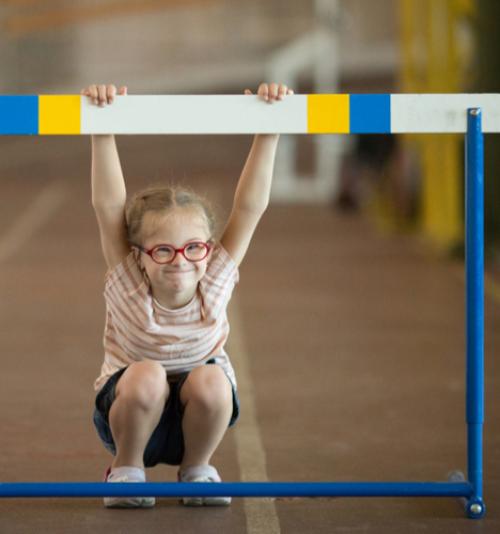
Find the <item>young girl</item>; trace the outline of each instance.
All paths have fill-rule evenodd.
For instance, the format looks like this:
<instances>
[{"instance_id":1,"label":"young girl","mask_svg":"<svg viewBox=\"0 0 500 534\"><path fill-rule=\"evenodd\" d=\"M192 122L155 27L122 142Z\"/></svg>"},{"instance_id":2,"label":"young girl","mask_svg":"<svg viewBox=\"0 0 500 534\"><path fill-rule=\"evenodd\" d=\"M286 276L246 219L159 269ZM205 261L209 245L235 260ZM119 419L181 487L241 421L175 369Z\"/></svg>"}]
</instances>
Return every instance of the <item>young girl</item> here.
<instances>
[{"instance_id":1,"label":"young girl","mask_svg":"<svg viewBox=\"0 0 500 534\"><path fill-rule=\"evenodd\" d=\"M230 216L219 242L214 237L214 217L208 204L193 192L176 187L152 187L138 193L126 204L125 184L113 135L93 135L92 140L92 202L98 221L103 252L108 269L105 279L106 322L104 337L104 362L94 386L97 393L93 418L99 437L115 458L105 474L106 482L145 482L145 468L161 463L179 465L178 480L182 482L220 482L220 477L210 460L228 428L238 419L239 405L234 372L224 347L229 331L226 308L234 287L239 278L238 267L246 252L255 229L269 202L274 161L279 135L256 135L237 187ZM116 91L113 85L92 85L80 92L99 105L112 104ZM108 507L151 507L156 503L153 497L105 497L104 504ZM294 92L283 85L262 83L257 94L265 103L281 100ZM230 497L183 498L185 505L229 505ZM127 95L127 87L121 87L118 94Z\"/></svg>"}]
</instances>

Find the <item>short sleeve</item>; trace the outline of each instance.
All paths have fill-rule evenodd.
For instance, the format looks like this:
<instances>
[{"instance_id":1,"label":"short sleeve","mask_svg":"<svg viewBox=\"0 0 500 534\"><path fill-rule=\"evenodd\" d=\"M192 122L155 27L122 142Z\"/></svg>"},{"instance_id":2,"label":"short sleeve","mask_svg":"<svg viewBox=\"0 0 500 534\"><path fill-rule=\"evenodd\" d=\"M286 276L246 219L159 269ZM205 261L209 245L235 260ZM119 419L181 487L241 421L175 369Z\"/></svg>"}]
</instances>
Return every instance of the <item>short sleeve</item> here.
<instances>
[{"instance_id":1,"label":"short sleeve","mask_svg":"<svg viewBox=\"0 0 500 534\"><path fill-rule=\"evenodd\" d=\"M219 244L214 251L206 272L200 283L200 291L204 300L205 310L209 315L216 316L226 307L231 297L234 287L239 281L239 270L237 265L227 251Z\"/></svg>"},{"instance_id":2,"label":"short sleeve","mask_svg":"<svg viewBox=\"0 0 500 534\"><path fill-rule=\"evenodd\" d=\"M138 262L137 256L135 251L131 251L121 262L107 272L105 276L105 287L104 291L105 295L114 289L119 288L121 292L132 293L143 287L148 285L148 281Z\"/></svg>"}]
</instances>

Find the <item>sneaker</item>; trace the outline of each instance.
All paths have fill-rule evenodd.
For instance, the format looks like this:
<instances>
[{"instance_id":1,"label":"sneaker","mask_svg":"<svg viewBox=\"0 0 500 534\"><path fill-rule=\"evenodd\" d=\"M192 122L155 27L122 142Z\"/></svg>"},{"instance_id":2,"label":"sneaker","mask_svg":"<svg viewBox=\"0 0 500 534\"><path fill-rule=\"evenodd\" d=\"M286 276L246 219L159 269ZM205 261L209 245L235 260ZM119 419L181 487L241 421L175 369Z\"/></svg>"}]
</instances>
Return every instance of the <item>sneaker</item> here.
<instances>
[{"instance_id":1,"label":"sneaker","mask_svg":"<svg viewBox=\"0 0 500 534\"><path fill-rule=\"evenodd\" d=\"M221 482L221 479L215 467L208 465L201 465L199 466L191 466L182 471L179 469L178 476L178 482ZM182 498L182 503L186 506L227 506L231 504L231 497L224 497L214 496L212 497L186 497Z\"/></svg>"},{"instance_id":2,"label":"sneaker","mask_svg":"<svg viewBox=\"0 0 500 534\"><path fill-rule=\"evenodd\" d=\"M104 482L114 483L115 482L145 482L145 474L143 469L135 467L121 467L113 469L110 466L106 471L104 477ZM140 507L147 508L155 506L155 497L119 497L104 497L104 506L108 508L136 508Z\"/></svg>"}]
</instances>

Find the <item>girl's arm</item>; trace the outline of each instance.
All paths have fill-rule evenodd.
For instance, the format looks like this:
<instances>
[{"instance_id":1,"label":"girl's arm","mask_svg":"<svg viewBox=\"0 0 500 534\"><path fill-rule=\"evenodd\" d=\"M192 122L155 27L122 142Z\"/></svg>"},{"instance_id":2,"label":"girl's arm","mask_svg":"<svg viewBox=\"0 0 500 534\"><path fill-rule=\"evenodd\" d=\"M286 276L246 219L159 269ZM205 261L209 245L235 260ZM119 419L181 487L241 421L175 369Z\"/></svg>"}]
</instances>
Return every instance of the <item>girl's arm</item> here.
<instances>
[{"instance_id":1,"label":"girl's arm","mask_svg":"<svg viewBox=\"0 0 500 534\"><path fill-rule=\"evenodd\" d=\"M128 243L125 217L126 189L114 135L92 135L92 169L91 174L92 196L92 204L97 216L103 253L109 269L111 269L121 262L131 250ZM92 86L81 93L88 96L101 106L107 103L112 104L117 89L112 85ZM122 95L126 95L126 86L119 90Z\"/></svg>"},{"instance_id":2,"label":"girl's arm","mask_svg":"<svg viewBox=\"0 0 500 534\"><path fill-rule=\"evenodd\" d=\"M266 209L269 202L274 166L275 156L278 143L279 135L256 135L236 189L232 211L220 242L238 266L243 260L257 225ZM272 83L269 87L266 83L259 86L258 94L264 101L282 100L287 94L293 94L292 90L287 89L286 85L279 85ZM245 94L252 94L247 89Z\"/></svg>"}]
</instances>

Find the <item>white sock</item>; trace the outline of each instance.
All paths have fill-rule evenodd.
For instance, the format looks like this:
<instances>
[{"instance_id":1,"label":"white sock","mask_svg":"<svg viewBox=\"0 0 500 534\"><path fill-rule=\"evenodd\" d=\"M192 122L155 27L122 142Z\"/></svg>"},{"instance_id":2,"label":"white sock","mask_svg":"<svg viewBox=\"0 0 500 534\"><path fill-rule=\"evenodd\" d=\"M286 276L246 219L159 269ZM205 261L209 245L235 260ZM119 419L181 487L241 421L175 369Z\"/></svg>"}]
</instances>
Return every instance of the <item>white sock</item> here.
<instances>
[{"instance_id":1,"label":"white sock","mask_svg":"<svg viewBox=\"0 0 500 534\"><path fill-rule=\"evenodd\" d=\"M120 476L127 475L131 480L139 482L145 482L146 478L145 477L145 472L142 468L131 466L122 466L113 468L112 469L108 477L108 482L115 478Z\"/></svg>"}]
</instances>

